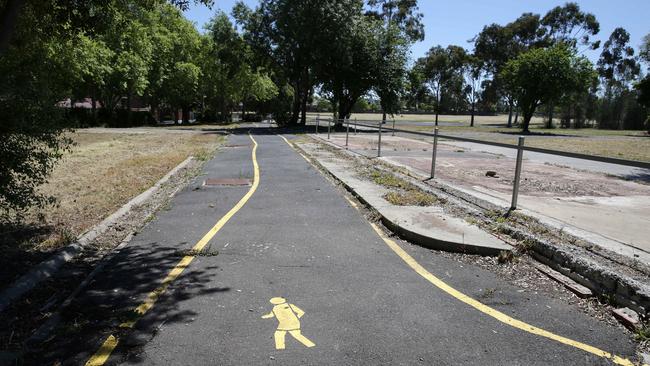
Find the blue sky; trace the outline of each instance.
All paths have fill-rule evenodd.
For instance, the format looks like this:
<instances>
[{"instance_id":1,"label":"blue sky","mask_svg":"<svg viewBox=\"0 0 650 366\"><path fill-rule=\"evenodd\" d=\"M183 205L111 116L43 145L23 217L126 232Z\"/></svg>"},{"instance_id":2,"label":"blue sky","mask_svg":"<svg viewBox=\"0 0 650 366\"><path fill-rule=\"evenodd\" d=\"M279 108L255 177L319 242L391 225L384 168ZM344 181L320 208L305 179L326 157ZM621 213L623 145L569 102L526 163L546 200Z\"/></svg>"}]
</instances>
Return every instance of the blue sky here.
<instances>
[{"instance_id":1,"label":"blue sky","mask_svg":"<svg viewBox=\"0 0 650 366\"><path fill-rule=\"evenodd\" d=\"M412 59L423 56L429 48L435 45L457 44L471 50L472 45L466 42L480 32L484 25L493 23L506 24L525 12L544 14L553 7L563 4L567 1L531 0L459 0L451 1L419 0L419 6L422 13L426 36L424 41L412 46ZM597 37L604 41L615 28L621 26L631 34L631 45L638 50L644 36L650 32L650 0L590 0L588 1L577 1L582 10L593 13L601 24L601 30ZM229 14L237 0L215 0L215 4L211 10L203 6L194 6L185 13L186 17L196 23L200 30L218 8ZM599 50L585 54L595 62L600 54ZM258 1L244 0L249 6L254 7Z\"/></svg>"}]
</instances>

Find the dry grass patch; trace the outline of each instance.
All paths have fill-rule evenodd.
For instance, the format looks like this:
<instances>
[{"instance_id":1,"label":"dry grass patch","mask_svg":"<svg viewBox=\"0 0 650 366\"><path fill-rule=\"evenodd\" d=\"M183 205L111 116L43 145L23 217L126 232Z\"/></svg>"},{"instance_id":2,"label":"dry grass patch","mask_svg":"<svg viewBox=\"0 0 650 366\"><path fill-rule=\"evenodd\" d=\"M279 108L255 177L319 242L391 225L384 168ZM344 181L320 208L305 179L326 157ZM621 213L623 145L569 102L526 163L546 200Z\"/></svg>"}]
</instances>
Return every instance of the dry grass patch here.
<instances>
[{"instance_id":1,"label":"dry grass patch","mask_svg":"<svg viewBox=\"0 0 650 366\"><path fill-rule=\"evenodd\" d=\"M368 177L376 184L392 189L389 193L385 194L383 198L393 205L400 206L431 206L437 202L437 197L430 193L424 191L413 184L388 172L373 169L366 173Z\"/></svg>"},{"instance_id":2,"label":"dry grass patch","mask_svg":"<svg viewBox=\"0 0 650 366\"><path fill-rule=\"evenodd\" d=\"M413 190L401 192L390 192L383 196L390 203L397 206L430 206L436 203L436 198L432 195L421 191Z\"/></svg>"},{"instance_id":3,"label":"dry grass patch","mask_svg":"<svg viewBox=\"0 0 650 366\"><path fill-rule=\"evenodd\" d=\"M70 135L76 144L70 154L66 155L53 171L48 183L41 187L41 191L56 198L57 204L40 210L31 212L28 216L28 222L50 225L65 233L65 237L75 237L102 220L132 198L150 187L177 165L192 155L200 159L208 159L222 141L223 137L211 134L169 134L164 131L154 131L147 133L127 133L93 132L81 130ZM67 240L52 240L48 238L42 243L52 249Z\"/></svg>"},{"instance_id":4,"label":"dry grass patch","mask_svg":"<svg viewBox=\"0 0 650 366\"><path fill-rule=\"evenodd\" d=\"M624 130L616 131L592 129L570 130L550 129L534 129L530 131L536 135L526 136L525 145L529 146L562 151L617 158L650 162L650 137L643 131L628 131ZM440 133L455 136L464 137L487 141L517 145L518 129L494 128L440 127ZM431 127L415 126L409 126L404 129L422 132L431 132Z\"/></svg>"}]
</instances>

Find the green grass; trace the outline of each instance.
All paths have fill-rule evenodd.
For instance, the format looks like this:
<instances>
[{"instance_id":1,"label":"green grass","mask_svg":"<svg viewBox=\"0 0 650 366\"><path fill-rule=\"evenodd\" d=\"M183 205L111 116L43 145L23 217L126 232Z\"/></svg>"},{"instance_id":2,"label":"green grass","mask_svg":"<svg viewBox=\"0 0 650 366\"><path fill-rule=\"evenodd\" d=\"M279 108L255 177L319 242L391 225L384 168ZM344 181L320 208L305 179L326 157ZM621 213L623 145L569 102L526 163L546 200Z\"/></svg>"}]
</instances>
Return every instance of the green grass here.
<instances>
[{"instance_id":1,"label":"green grass","mask_svg":"<svg viewBox=\"0 0 650 366\"><path fill-rule=\"evenodd\" d=\"M374 170L370 174L370 178L377 184L381 185L388 188L398 188L408 190L412 190L417 188L410 183L404 180L399 178L392 174L385 172Z\"/></svg>"},{"instance_id":2,"label":"green grass","mask_svg":"<svg viewBox=\"0 0 650 366\"><path fill-rule=\"evenodd\" d=\"M436 203L436 197L430 194L421 191L413 190L409 190L404 192L390 192L384 195L384 200L385 199L392 204L398 206L430 206Z\"/></svg>"},{"instance_id":3,"label":"green grass","mask_svg":"<svg viewBox=\"0 0 650 366\"><path fill-rule=\"evenodd\" d=\"M393 190L383 196L384 199L394 205L401 206L431 206L437 202L437 197L434 195L424 191L411 183L404 180L390 173L377 170L371 170L368 174L372 181L377 184Z\"/></svg>"}]
</instances>

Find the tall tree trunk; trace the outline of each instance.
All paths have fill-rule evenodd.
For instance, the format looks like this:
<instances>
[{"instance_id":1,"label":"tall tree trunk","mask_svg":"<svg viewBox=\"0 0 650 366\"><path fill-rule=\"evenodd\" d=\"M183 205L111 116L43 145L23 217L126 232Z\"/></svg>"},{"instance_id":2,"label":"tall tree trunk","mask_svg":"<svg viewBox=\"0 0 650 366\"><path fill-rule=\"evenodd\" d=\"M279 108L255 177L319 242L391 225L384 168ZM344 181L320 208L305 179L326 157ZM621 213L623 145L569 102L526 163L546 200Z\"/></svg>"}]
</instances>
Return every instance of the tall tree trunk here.
<instances>
[{"instance_id":1,"label":"tall tree trunk","mask_svg":"<svg viewBox=\"0 0 650 366\"><path fill-rule=\"evenodd\" d=\"M0 56L2 56L8 48L15 33L20 14L26 2L25 0L6 0L5 4L0 14Z\"/></svg>"},{"instance_id":2,"label":"tall tree trunk","mask_svg":"<svg viewBox=\"0 0 650 366\"><path fill-rule=\"evenodd\" d=\"M181 106L182 120L182 124L189 124L189 109L187 106L183 106L182 108Z\"/></svg>"},{"instance_id":3,"label":"tall tree trunk","mask_svg":"<svg viewBox=\"0 0 650 366\"><path fill-rule=\"evenodd\" d=\"M436 92L436 103L435 110L436 108L435 121L435 126L438 126L438 122L440 106L440 91L439 88Z\"/></svg>"},{"instance_id":4,"label":"tall tree trunk","mask_svg":"<svg viewBox=\"0 0 650 366\"><path fill-rule=\"evenodd\" d=\"M304 94L301 101L301 115L300 122L302 125L306 125L307 102L308 87Z\"/></svg>"},{"instance_id":5,"label":"tall tree trunk","mask_svg":"<svg viewBox=\"0 0 650 366\"><path fill-rule=\"evenodd\" d=\"M530 111L524 110L522 108L523 114L522 131L525 133L529 133L529 125L532 118L534 112L534 108L530 108L532 109Z\"/></svg>"},{"instance_id":6,"label":"tall tree trunk","mask_svg":"<svg viewBox=\"0 0 650 366\"><path fill-rule=\"evenodd\" d=\"M382 124L385 124L386 122L387 116L386 112L382 109L383 114L382 117Z\"/></svg>"},{"instance_id":7,"label":"tall tree trunk","mask_svg":"<svg viewBox=\"0 0 650 366\"><path fill-rule=\"evenodd\" d=\"M509 108L509 112L507 124L507 128L511 128L512 126L512 122L513 106L513 102L511 101L508 102Z\"/></svg>"},{"instance_id":8,"label":"tall tree trunk","mask_svg":"<svg viewBox=\"0 0 650 366\"><path fill-rule=\"evenodd\" d=\"M97 117L96 98L96 88L94 87L92 87L91 96L91 107L93 124L96 125L97 121Z\"/></svg>"},{"instance_id":9,"label":"tall tree trunk","mask_svg":"<svg viewBox=\"0 0 650 366\"><path fill-rule=\"evenodd\" d=\"M241 122L243 122L245 121L245 109L246 111L245 99L242 99L241 103L242 107L241 112L241 118L240 116Z\"/></svg>"},{"instance_id":10,"label":"tall tree trunk","mask_svg":"<svg viewBox=\"0 0 650 366\"><path fill-rule=\"evenodd\" d=\"M296 125L298 121L299 118L300 104L301 99L300 94L301 94L299 88L295 88L295 90L292 108L292 113L291 117L289 121L289 125Z\"/></svg>"},{"instance_id":11,"label":"tall tree trunk","mask_svg":"<svg viewBox=\"0 0 650 366\"><path fill-rule=\"evenodd\" d=\"M553 128L553 120L554 106L554 102L553 104L552 102L548 104L548 118L546 128L551 129Z\"/></svg>"},{"instance_id":12,"label":"tall tree trunk","mask_svg":"<svg viewBox=\"0 0 650 366\"><path fill-rule=\"evenodd\" d=\"M516 108L515 110L515 114L514 125L517 125L518 124L519 112L519 108Z\"/></svg>"},{"instance_id":13,"label":"tall tree trunk","mask_svg":"<svg viewBox=\"0 0 650 366\"><path fill-rule=\"evenodd\" d=\"M475 102L472 102L471 107L471 116L470 127L474 127L475 113Z\"/></svg>"},{"instance_id":14,"label":"tall tree trunk","mask_svg":"<svg viewBox=\"0 0 650 366\"><path fill-rule=\"evenodd\" d=\"M132 123L132 114L131 105L132 93L129 91L127 94L127 123L128 127L131 127Z\"/></svg>"}]
</instances>

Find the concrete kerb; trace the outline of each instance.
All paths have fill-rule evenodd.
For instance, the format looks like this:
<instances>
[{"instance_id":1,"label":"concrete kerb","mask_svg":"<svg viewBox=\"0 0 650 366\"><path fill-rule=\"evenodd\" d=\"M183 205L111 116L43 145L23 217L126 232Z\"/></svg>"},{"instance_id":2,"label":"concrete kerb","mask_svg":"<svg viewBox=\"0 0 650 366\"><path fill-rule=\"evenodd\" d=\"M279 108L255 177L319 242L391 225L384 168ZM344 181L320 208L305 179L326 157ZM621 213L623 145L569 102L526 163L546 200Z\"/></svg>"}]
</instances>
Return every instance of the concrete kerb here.
<instances>
[{"instance_id":1,"label":"concrete kerb","mask_svg":"<svg viewBox=\"0 0 650 366\"><path fill-rule=\"evenodd\" d=\"M383 225L397 236L410 242L431 249L467 254L474 254L486 256L498 256L501 252L513 250L510 246L496 238L486 234L492 240L469 242L463 242L444 239L445 235L435 236L428 232L426 233L412 226L402 222L389 210L368 197L353 186L337 173L319 161L311 154L305 151L302 148L298 147L306 155L312 155L312 160L324 171L368 208L377 213ZM475 231L481 231L477 227Z\"/></svg>"},{"instance_id":2,"label":"concrete kerb","mask_svg":"<svg viewBox=\"0 0 650 366\"><path fill-rule=\"evenodd\" d=\"M620 256L612 252L601 253L574 246L567 248L560 244L556 244L536 237L522 230L503 223L500 227L504 234L520 241L525 241L530 244L530 255L536 260L550 267L612 302L632 309L645 317L650 309L650 284L643 282L616 270L617 266L625 266L620 260ZM437 195L459 202L472 209L476 207L482 210L504 210L502 206L480 198L463 190L459 190L441 181L430 182L426 184L422 183L427 177L402 165L380 159L381 163L398 168L405 173L400 174L392 171L392 173L402 177L411 177L410 182L425 190ZM363 155L353 154L332 143L313 136L319 141L327 144L352 157L356 158ZM542 221L541 225L548 225ZM521 213L526 216L525 212Z\"/></svg>"},{"instance_id":3,"label":"concrete kerb","mask_svg":"<svg viewBox=\"0 0 650 366\"><path fill-rule=\"evenodd\" d=\"M100 235L116 224L118 220L127 214L133 209L146 201L159 190L162 185L166 183L169 179L191 163L194 157L190 156L174 168L147 190L131 200L101 222L78 237L77 241L67 246L46 260L35 266L26 273L11 284L0 293L0 312L4 311L12 303L39 284L55 274L66 263L73 259L87 245L92 242Z\"/></svg>"}]
</instances>

